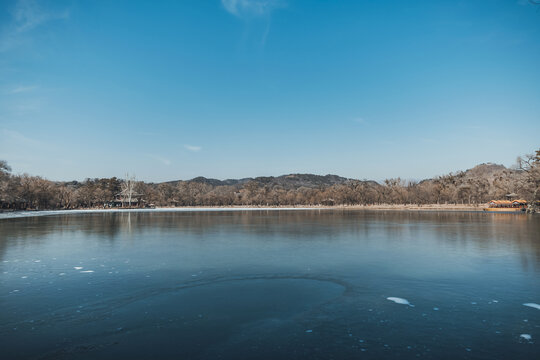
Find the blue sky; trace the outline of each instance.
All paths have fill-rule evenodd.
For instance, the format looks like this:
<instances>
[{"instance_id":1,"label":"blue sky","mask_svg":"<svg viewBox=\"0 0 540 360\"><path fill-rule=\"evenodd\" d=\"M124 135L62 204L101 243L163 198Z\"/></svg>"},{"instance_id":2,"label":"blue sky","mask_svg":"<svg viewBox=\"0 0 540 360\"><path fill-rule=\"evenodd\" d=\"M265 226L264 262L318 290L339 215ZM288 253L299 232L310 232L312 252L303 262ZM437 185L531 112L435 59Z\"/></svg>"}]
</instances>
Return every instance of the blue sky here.
<instances>
[{"instance_id":1,"label":"blue sky","mask_svg":"<svg viewBox=\"0 0 540 360\"><path fill-rule=\"evenodd\" d=\"M540 8L525 1L494 0L405 2L401 1L230 0L140 1L0 1L0 159L6 159L16 174L25 172L55 180L123 176L127 171L146 181L188 179L199 175L223 179L303 172L380 180L391 177L418 179L466 169L484 161L512 165L517 156L540 148Z\"/></svg>"}]
</instances>

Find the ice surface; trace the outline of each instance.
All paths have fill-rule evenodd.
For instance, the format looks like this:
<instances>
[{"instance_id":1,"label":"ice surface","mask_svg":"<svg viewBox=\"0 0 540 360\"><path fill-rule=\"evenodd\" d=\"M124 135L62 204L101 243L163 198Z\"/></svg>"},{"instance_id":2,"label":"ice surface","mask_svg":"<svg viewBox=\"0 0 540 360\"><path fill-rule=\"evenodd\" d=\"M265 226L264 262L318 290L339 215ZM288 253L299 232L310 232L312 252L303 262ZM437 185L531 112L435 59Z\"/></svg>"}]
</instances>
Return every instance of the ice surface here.
<instances>
[{"instance_id":1,"label":"ice surface","mask_svg":"<svg viewBox=\"0 0 540 360\"><path fill-rule=\"evenodd\" d=\"M533 337L529 334L522 334L521 333L520 338L526 339L524 340L530 341L532 338Z\"/></svg>"},{"instance_id":2,"label":"ice surface","mask_svg":"<svg viewBox=\"0 0 540 360\"><path fill-rule=\"evenodd\" d=\"M411 303L407 300L403 298L395 297L387 297L387 301L388 300L395 302L395 303L400 304L408 305L412 307L414 307L414 305L410 304Z\"/></svg>"},{"instance_id":3,"label":"ice surface","mask_svg":"<svg viewBox=\"0 0 540 360\"><path fill-rule=\"evenodd\" d=\"M540 305L535 303L525 303L522 305L529 307L535 308L539 310L540 310Z\"/></svg>"},{"instance_id":4,"label":"ice surface","mask_svg":"<svg viewBox=\"0 0 540 360\"><path fill-rule=\"evenodd\" d=\"M312 333L314 331L310 329L311 330L307 330L304 332L308 333Z\"/></svg>"}]
</instances>

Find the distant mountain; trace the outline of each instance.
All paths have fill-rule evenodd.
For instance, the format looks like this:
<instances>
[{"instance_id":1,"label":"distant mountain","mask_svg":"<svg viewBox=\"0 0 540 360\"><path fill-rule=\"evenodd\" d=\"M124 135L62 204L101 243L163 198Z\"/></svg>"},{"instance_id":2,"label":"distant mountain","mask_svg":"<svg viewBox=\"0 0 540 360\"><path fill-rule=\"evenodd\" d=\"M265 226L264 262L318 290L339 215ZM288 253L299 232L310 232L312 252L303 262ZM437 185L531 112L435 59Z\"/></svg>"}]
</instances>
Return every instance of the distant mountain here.
<instances>
[{"instance_id":1,"label":"distant mountain","mask_svg":"<svg viewBox=\"0 0 540 360\"><path fill-rule=\"evenodd\" d=\"M236 185L245 182L246 182L250 179L234 179L220 180L211 178L207 178L200 176L202 177L197 177L187 181L187 182L196 183L206 184L208 185L215 186Z\"/></svg>"},{"instance_id":2,"label":"distant mountain","mask_svg":"<svg viewBox=\"0 0 540 360\"><path fill-rule=\"evenodd\" d=\"M224 186L231 186L239 188L250 182L256 183L258 187L279 187L288 190L294 190L302 187L314 189L330 187L335 185L346 184L361 180L352 179L330 174L326 175L304 174L286 174L288 175L249 178L218 180L220 179L206 178L201 176L186 181L180 180L164 182L166 184L175 186L179 183L197 183L209 185L213 187ZM491 183L495 177L506 171L510 176L516 171L499 164L488 163L484 163L467 170L458 172L453 174L461 174L462 179L483 179L487 180ZM382 186L378 182L371 180L362 180L361 182L369 186L375 187ZM437 179L433 178L419 181L420 184L432 182Z\"/></svg>"},{"instance_id":3,"label":"distant mountain","mask_svg":"<svg viewBox=\"0 0 540 360\"><path fill-rule=\"evenodd\" d=\"M251 179L233 179L221 180L199 176L195 178L188 180L176 180L164 182L166 184L175 186L179 183L196 183L205 184L213 186L236 185L240 183L246 182Z\"/></svg>"},{"instance_id":4,"label":"distant mountain","mask_svg":"<svg viewBox=\"0 0 540 360\"><path fill-rule=\"evenodd\" d=\"M262 185L276 186L280 186L286 189L297 189L301 187L314 188L330 186L347 182L349 179L335 175L325 175L325 176L309 174L290 174L276 177L258 177L252 180Z\"/></svg>"},{"instance_id":5,"label":"distant mountain","mask_svg":"<svg viewBox=\"0 0 540 360\"><path fill-rule=\"evenodd\" d=\"M499 174L503 171L507 170L508 171L512 171L503 165L490 163L484 163L467 170L464 172L466 177L485 178L492 178L494 175Z\"/></svg>"},{"instance_id":6,"label":"distant mountain","mask_svg":"<svg viewBox=\"0 0 540 360\"><path fill-rule=\"evenodd\" d=\"M343 184L351 180L349 179L332 174L321 176L322 175L306 174L289 174L276 177L271 176L267 177L246 178L238 179L231 179L221 180L202 177L198 177L185 181L188 183L199 183L214 186L240 186L250 182L254 182L261 186L279 186L285 189L297 189L301 187L312 188L326 187L339 184ZM165 182L166 184L175 185L182 181L178 180L174 181Z\"/></svg>"}]
</instances>

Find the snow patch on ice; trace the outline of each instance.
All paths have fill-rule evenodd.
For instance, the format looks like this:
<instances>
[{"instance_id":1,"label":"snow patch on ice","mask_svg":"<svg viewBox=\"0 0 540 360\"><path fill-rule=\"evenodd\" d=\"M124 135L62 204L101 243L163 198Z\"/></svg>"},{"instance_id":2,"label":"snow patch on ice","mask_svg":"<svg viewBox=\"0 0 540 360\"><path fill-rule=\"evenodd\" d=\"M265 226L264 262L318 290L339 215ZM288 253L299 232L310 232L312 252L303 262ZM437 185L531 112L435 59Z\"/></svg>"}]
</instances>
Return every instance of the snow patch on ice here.
<instances>
[{"instance_id":1,"label":"snow patch on ice","mask_svg":"<svg viewBox=\"0 0 540 360\"><path fill-rule=\"evenodd\" d=\"M533 337L529 334L522 334L521 333L520 338L526 339L524 340L530 341L532 338Z\"/></svg>"},{"instance_id":2,"label":"snow patch on ice","mask_svg":"<svg viewBox=\"0 0 540 360\"><path fill-rule=\"evenodd\" d=\"M80 271L80 273L92 273L95 271L91 270L87 270L83 271Z\"/></svg>"},{"instance_id":3,"label":"snow patch on ice","mask_svg":"<svg viewBox=\"0 0 540 360\"><path fill-rule=\"evenodd\" d=\"M79 270L83 269L83 267L74 267L75 270Z\"/></svg>"},{"instance_id":4,"label":"snow patch on ice","mask_svg":"<svg viewBox=\"0 0 540 360\"><path fill-rule=\"evenodd\" d=\"M311 333L314 331L310 329L305 331L307 333Z\"/></svg>"},{"instance_id":5,"label":"snow patch on ice","mask_svg":"<svg viewBox=\"0 0 540 360\"><path fill-rule=\"evenodd\" d=\"M539 310L540 310L540 305L535 303L525 303L522 305L529 307L535 308Z\"/></svg>"},{"instance_id":6,"label":"snow patch on ice","mask_svg":"<svg viewBox=\"0 0 540 360\"><path fill-rule=\"evenodd\" d=\"M410 304L411 303L407 300L403 298L395 297L387 297L387 301L388 300L392 301L398 304L408 305L412 307L414 307L414 305Z\"/></svg>"}]
</instances>

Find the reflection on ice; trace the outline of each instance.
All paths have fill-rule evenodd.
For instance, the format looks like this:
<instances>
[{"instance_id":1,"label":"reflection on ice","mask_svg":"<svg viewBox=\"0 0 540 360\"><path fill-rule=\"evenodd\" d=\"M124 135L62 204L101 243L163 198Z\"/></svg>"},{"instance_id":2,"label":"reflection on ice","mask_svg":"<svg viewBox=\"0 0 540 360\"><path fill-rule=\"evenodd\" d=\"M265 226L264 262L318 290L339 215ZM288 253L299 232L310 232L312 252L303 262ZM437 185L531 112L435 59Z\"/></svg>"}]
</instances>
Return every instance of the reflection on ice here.
<instances>
[{"instance_id":1,"label":"reflection on ice","mask_svg":"<svg viewBox=\"0 0 540 360\"><path fill-rule=\"evenodd\" d=\"M131 232L126 231L127 212L0 220L0 287L4 288L0 326L3 358L139 358L149 348L159 358L251 358L262 353L269 358L354 358L364 351L372 358L397 357L402 359L479 357L509 359L536 359L540 343L536 340L538 324L534 310L540 310L537 277L540 268L539 219L515 216L498 222L481 214L387 213L319 210L300 212L160 212L131 212ZM393 295L411 296L420 309L404 310L381 300L412 307L408 299Z\"/></svg>"}]
</instances>

